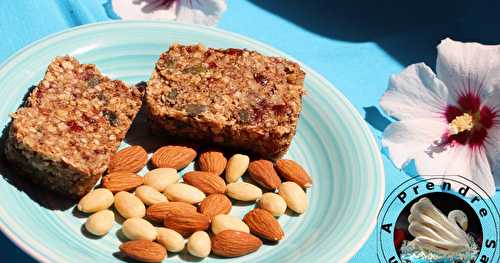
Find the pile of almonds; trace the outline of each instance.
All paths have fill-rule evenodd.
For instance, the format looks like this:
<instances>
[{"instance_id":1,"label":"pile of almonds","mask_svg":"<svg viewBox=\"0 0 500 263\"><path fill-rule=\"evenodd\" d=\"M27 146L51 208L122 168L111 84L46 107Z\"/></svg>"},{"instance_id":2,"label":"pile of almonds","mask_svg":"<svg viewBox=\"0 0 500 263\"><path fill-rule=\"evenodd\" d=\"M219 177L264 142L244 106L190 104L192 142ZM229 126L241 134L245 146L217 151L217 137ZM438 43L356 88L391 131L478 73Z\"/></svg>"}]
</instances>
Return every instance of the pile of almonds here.
<instances>
[{"instance_id":1,"label":"pile of almonds","mask_svg":"<svg viewBox=\"0 0 500 263\"><path fill-rule=\"evenodd\" d=\"M90 215L85 224L86 230L93 235L102 236L109 232L115 220L115 213L110 209L111 205L124 219L121 230L125 237L131 240L120 245L120 251L128 257L145 262L160 262L166 257L167 251L175 253L182 251L186 247L189 254L201 258L207 257L210 253L224 257L238 257L254 252L262 246L264 240L276 242L284 238L284 233L276 218L284 214L287 208L299 214L304 213L307 207L307 197L304 188L311 187L312 181L306 171L294 161L282 159L274 163L267 160L256 160L251 162L248 156L241 154L234 154L228 161L221 151L207 151L200 154L197 161L198 171L185 172L182 183L178 171L187 166L196 159L197 153L194 149L182 146L164 146L155 151L150 161L156 168L141 176L137 174L148 162L147 152L140 146L131 146L120 151L111 158L107 175L102 180L102 188L98 188L90 192L81 199L78 205L79 210ZM230 215L232 203L229 197L235 200L250 202L258 202L258 206L246 214L243 219ZM261 187L245 182L240 179L247 171L251 179Z\"/></svg>"}]
</instances>

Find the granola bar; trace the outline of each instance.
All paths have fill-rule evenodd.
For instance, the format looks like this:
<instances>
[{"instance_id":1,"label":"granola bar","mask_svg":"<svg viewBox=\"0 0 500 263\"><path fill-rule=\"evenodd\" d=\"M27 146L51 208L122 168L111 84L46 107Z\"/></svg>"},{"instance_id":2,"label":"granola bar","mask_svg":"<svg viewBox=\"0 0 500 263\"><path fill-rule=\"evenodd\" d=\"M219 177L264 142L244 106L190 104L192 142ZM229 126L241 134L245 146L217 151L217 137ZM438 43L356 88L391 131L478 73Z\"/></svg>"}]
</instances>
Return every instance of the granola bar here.
<instances>
[{"instance_id":1,"label":"granola bar","mask_svg":"<svg viewBox=\"0 0 500 263\"><path fill-rule=\"evenodd\" d=\"M219 49L207 48L201 45L186 46L173 44L170 49L161 55L149 81L146 91L147 112L155 127L158 127L169 135L241 150L269 159L276 159L283 155L287 150L295 133L302 105L302 97L304 93L303 83L305 75L298 64L282 58L265 56L253 51L238 49Z\"/></svg>"},{"instance_id":2,"label":"granola bar","mask_svg":"<svg viewBox=\"0 0 500 263\"><path fill-rule=\"evenodd\" d=\"M81 64L74 58L67 56L56 58L49 66L42 81L32 90L24 105L11 115L12 120L5 147L6 158L35 182L52 190L70 196L81 196L90 190L106 170L110 158L116 151L126 134L142 103L143 89L129 87L119 80L111 80L105 76L92 64Z\"/></svg>"}]
</instances>

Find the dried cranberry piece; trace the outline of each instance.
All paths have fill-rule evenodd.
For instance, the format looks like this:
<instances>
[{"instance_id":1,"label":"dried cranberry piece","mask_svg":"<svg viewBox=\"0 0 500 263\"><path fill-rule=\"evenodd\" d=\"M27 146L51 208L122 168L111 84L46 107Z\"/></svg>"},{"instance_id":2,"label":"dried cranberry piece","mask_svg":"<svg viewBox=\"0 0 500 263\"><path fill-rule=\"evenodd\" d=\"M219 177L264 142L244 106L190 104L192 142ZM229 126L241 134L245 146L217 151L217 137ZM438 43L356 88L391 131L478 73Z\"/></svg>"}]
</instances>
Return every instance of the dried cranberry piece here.
<instances>
[{"instance_id":1,"label":"dried cranberry piece","mask_svg":"<svg viewBox=\"0 0 500 263\"><path fill-rule=\"evenodd\" d=\"M217 64L215 62L211 61L210 63L209 61L209 68L212 69L217 68Z\"/></svg>"},{"instance_id":2,"label":"dried cranberry piece","mask_svg":"<svg viewBox=\"0 0 500 263\"><path fill-rule=\"evenodd\" d=\"M286 104L277 104L279 105L274 105L270 108L276 113L274 114L281 115L282 115L286 113Z\"/></svg>"},{"instance_id":3,"label":"dried cranberry piece","mask_svg":"<svg viewBox=\"0 0 500 263\"><path fill-rule=\"evenodd\" d=\"M79 132L83 131L83 127L79 126L76 122L77 121L72 120L71 121L67 121L66 124L68 127L69 125L70 130L74 132Z\"/></svg>"},{"instance_id":4,"label":"dried cranberry piece","mask_svg":"<svg viewBox=\"0 0 500 263\"><path fill-rule=\"evenodd\" d=\"M238 56L242 54L243 52L242 50L233 48L229 48L225 50L224 49L224 53L230 55L238 55Z\"/></svg>"},{"instance_id":5,"label":"dried cranberry piece","mask_svg":"<svg viewBox=\"0 0 500 263\"><path fill-rule=\"evenodd\" d=\"M83 117L84 120L89 123L92 124L96 122L97 121L93 119L84 114Z\"/></svg>"},{"instance_id":6,"label":"dried cranberry piece","mask_svg":"<svg viewBox=\"0 0 500 263\"><path fill-rule=\"evenodd\" d=\"M254 76L255 81L261 85L263 85L263 86L267 84L268 83L268 79L263 75L259 73L255 73Z\"/></svg>"}]
</instances>

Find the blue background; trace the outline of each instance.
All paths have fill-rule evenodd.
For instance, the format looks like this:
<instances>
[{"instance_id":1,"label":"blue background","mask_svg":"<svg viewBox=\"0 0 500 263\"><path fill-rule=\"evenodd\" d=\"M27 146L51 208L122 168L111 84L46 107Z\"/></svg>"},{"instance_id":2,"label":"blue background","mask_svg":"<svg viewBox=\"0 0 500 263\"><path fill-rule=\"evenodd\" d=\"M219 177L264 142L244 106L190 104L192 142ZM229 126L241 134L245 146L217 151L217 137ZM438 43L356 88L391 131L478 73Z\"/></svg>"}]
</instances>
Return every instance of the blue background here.
<instances>
[{"instance_id":1,"label":"blue background","mask_svg":"<svg viewBox=\"0 0 500 263\"><path fill-rule=\"evenodd\" d=\"M282 1L264 0L228 0L228 9L218 24L220 28L245 35L285 51L323 75L337 87L354 105L369 124L378 142L382 131L390 121L379 112L378 101L386 88L389 75L397 73L410 63L425 62L433 68L435 64L436 46L440 40L447 37L463 41L475 41L491 44L500 44L499 23L500 3L493 1L395 1L381 0L377 1L345 0L315 1L293 0ZM113 17L107 0L1 0L0 5L0 61L3 61L16 51L32 42L52 33L83 24L108 20ZM0 253L2 262L33 262L31 258L0 233ZM410 177L395 168L384 155L387 191ZM376 246L374 234L350 262L375 262ZM494 197L495 204L500 204L500 194Z\"/></svg>"}]
</instances>

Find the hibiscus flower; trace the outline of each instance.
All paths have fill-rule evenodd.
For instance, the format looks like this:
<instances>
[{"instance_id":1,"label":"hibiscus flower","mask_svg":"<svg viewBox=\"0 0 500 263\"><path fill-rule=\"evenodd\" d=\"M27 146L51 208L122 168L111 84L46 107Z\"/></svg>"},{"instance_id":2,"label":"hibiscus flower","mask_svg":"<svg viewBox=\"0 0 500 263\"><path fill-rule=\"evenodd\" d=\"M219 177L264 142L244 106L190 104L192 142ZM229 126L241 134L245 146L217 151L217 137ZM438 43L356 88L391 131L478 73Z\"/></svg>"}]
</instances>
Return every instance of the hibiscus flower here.
<instances>
[{"instance_id":1,"label":"hibiscus flower","mask_svg":"<svg viewBox=\"0 0 500 263\"><path fill-rule=\"evenodd\" d=\"M199 24L213 26L216 24L220 17L227 7L224 0L112 0L112 7L115 13L123 19L158 19L173 20L185 23Z\"/></svg>"},{"instance_id":2,"label":"hibiscus flower","mask_svg":"<svg viewBox=\"0 0 500 263\"><path fill-rule=\"evenodd\" d=\"M495 183L500 186L500 46L490 46L477 43L464 43L445 38L438 46L438 54L436 68L437 76L429 67L422 63L410 65L400 73L391 77L388 88L380 102L382 109L389 115L398 120L387 127L383 134L382 145L387 151L395 166L402 169L413 160L417 171L423 177L437 175L459 175L476 183L490 195L495 193Z\"/></svg>"}]
</instances>

